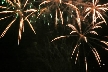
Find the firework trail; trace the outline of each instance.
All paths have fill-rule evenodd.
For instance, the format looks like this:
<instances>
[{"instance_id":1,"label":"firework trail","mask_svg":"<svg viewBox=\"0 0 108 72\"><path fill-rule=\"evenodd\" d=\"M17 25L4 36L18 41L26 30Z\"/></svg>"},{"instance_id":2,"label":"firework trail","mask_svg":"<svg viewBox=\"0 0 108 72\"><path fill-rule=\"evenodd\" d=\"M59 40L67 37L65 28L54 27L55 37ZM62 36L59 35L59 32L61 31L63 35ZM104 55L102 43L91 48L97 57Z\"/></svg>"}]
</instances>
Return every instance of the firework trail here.
<instances>
[{"instance_id":1,"label":"firework trail","mask_svg":"<svg viewBox=\"0 0 108 72\"><path fill-rule=\"evenodd\" d=\"M19 30L18 39L18 44L19 46L19 42L21 39L22 31L24 31L24 21L27 21L30 27L33 31L35 33L36 35L36 33L30 22L28 18L29 17L34 13L38 11L35 9L30 8L30 9L27 8L28 4L29 4L31 3L27 0L26 0L23 2L19 1L21 0L16 0L10 1L12 0L6 0L6 3L9 5L5 6L0 6L1 10L2 9L4 10L0 12L0 14L8 14L9 13L10 14L11 12L11 15L0 19L1 20L11 17L15 17L14 18L11 22L6 28L1 35L0 38L3 37L8 30L11 26L16 20L19 16L20 18Z\"/></svg>"}]
</instances>

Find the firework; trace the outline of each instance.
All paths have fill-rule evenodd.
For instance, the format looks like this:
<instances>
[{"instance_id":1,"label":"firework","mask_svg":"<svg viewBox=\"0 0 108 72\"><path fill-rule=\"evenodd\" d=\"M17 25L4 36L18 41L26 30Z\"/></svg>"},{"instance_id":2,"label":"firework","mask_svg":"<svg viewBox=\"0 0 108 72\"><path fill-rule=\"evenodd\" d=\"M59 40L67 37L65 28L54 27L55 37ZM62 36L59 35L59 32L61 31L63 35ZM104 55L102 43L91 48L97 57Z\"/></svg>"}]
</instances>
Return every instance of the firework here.
<instances>
[{"instance_id":1,"label":"firework","mask_svg":"<svg viewBox=\"0 0 108 72\"><path fill-rule=\"evenodd\" d=\"M81 51L79 51L81 47L80 48L81 44L85 44L84 43L89 46L89 47L93 53L99 65L100 65L101 61L99 54L96 47L91 44L94 44L96 43L91 40L95 40L99 42L100 43L101 43L100 45L99 44L95 44L100 46L103 48L106 50L108 50L106 47L104 47L107 46L108 46L108 42L94 37L92 37L93 35L98 36L99 36L98 32L95 30L103 27L100 25L104 23L104 21L100 21L102 22L99 22L93 25L92 23L88 24L83 24L87 26L83 29L81 29L82 25L78 26L77 28L77 25L69 24L67 26L72 29L72 30L69 35L60 36L55 38L50 42L52 42L56 40L58 40L62 38L77 37L78 41L77 39L76 44L72 52L72 57L75 53L76 54L75 63L75 65L78 59L79 53ZM87 54L86 56L87 52L84 53L85 58L85 62L86 72L87 72ZM87 50L83 48L85 52ZM101 44L103 44L106 45L104 46L103 46ZM80 22L76 22L78 23ZM81 25L81 21L80 23Z\"/></svg>"},{"instance_id":2,"label":"firework","mask_svg":"<svg viewBox=\"0 0 108 72\"><path fill-rule=\"evenodd\" d=\"M72 17L70 18L75 17L78 19L79 19L78 15L78 11L79 12L77 7L76 6L72 4L70 0L69 1L59 0L48 0L44 1L39 5L40 13L39 13L37 18L39 18L39 16L44 14L45 13L51 14L50 15L52 19L53 14L52 16L51 11L53 11L54 9L55 13L54 16L55 14L54 18L55 16L54 20L55 18L55 25L57 25L59 20L60 20L62 25L64 22L64 17L66 17L66 16L63 16L64 12L68 13L70 17L71 16ZM67 22L69 19L69 17L67 16ZM46 5L45 6L45 7L42 6ZM45 18L45 15L44 16ZM79 25L80 25L80 24L79 23Z\"/></svg>"},{"instance_id":3,"label":"firework","mask_svg":"<svg viewBox=\"0 0 108 72\"><path fill-rule=\"evenodd\" d=\"M88 2L88 5L85 6L87 7L85 11L86 15L84 16L84 20L88 15L90 18L90 14L92 14L92 23L95 24L97 19L103 20L106 24L106 20L104 18L102 14L106 14L105 13L108 9L107 5L108 7L108 3L102 5L98 4L99 0L92 0L92 3Z\"/></svg>"},{"instance_id":4,"label":"firework","mask_svg":"<svg viewBox=\"0 0 108 72\"><path fill-rule=\"evenodd\" d=\"M40 12L38 16L38 17L42 14L46 12L51 12L51 10L54 10L55 14L54 13L55 17L54 15L55 19L55 25L57 25L60 18L61 23L62 25L64 21L63 18L63 14L64 8L68 8L67 7L63 7L63 5L67 5L65 1L61 0L46 0L44 1L39 5ZM43 9L42 6L45 5L45 7ZM52 14L50 13L51 18L52 18Z\"/></svg>"},{"instance_id":5,"label":"firework","mask_svg":"<svg viewBox=\"0 0 108 72\"><path fill-rule=\"evenodd\" d=\"M0 14L8 14L9 13L10 14L11 12L11 15L0 19L1 20L11 17L15 17L14 18L11 22L6 28L1 35L0 38L4 36L7 31L16 20L19 16L20 20L19 28L18 41L18 45L19 43L20 39L21 41L21 35L23 30L24 32L24 21L27 21L30 27L33 31L35 33L36 35L36 33L30 22L28 18L29 17L34 13L38 11L35 9L31 9L33 8L28 9L27 6L31 3L27 0L24 1L26 2L21 2L20 0L16 0L10 1L12 0L6 0L7 6L0 6L1 10L2 9L4 10L0 12Z\"/></svg>"}]
</instances>

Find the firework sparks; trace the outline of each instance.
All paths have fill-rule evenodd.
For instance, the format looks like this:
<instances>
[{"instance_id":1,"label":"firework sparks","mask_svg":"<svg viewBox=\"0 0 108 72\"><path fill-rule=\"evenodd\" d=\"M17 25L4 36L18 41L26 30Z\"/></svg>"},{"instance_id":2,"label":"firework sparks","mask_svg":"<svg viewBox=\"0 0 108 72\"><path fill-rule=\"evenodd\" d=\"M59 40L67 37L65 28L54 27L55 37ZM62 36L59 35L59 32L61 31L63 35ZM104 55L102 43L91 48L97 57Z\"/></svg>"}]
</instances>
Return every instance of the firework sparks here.
<instances>
[{"instance_id":1,"label":"firework sparks","mask_svg":"<svg viewBox=\"0 0 108 72\"><path fill-rule=\"evenodd\" d=\"M60 36L55 38L50 42L52 42L56 40L58 40L62 38L73 37L77 37L78 39L74 48L72 52L72 56L75 54L76 54L75 65L77 60L78 60L79 52L80 54L79 49L82 43L83 45L83 43L87 44L93 53L99 65L100 65L101 61L99 54L96 48L94 48L96 47L91 44L96 44L91 40L95 40L99 42L100 43L105 44L103 45L108 46L108 42L107 41L103 41L103 40L92 37L92 35L94 35L99 36L99 35L96 30L96 29L101 28L103 27L100 25L104 23L104 21L100 21L102 22L99 22L93 25L91 22L91 24L87 24L86 28L83 30L79 27L82 27L81 25L80 26L78 24L79 28L76 27L76 25L68 24L67 26L72 29L72 30L69 35ZM86 51L84 54L85 58L85 62L86 72L87 72L87 58ZM108 50L108 49L103 46L100 44L101 45L97 44L96 45L100 46L106 50ZM76 21L79 21L76 23L79 23L80 22L80 25L81 23L80 21L77 20ZM91 34L89 37L88 34ZM83 31L78 30L80 29ZM84 51L85 51L85 50L83 47ZM75 53L76 51L78 53Z\"/></svg>"},{"instance_id":2,"label":"firework sparks","mask_svg":"<svg viewBox=\"0 0 108 72\"><path fill-rule=\"evenodd\" d=\"M27 0L24 3L19 0L14 0L14 1L6 0L6 1L10 5L5 7L4 6L0 6L1 9L6 9L3 11L0 12L0 14L6 14L6 13L11 13L12 15L11 16L7 16L7 17L2 18L0 20L6 19L6 18L9 18L9 17L14 17L14 19L12 21L6 28L1 35L0 38L3 37L7 31L16 20L17 18L20 17L19 34L18 34L18 45L19 45L19 42L21 40L22 31L24 31L24 21L27 21L30 26L30 27L36 35L36 33L33 27L32 26L28 18L30 16L34 13L38 11L36 9L26 9L26 6L29 4L29 1ZM26 13L27 15L25 15ZM12 9L12 8L14 8ZM26 10L25 9L26 9Z\"/></svg>"},{"instance_id":3,"label":"firework sparks","mask_svg":"<svg viewBox=\"0 0 108 72\"><path fill-rule=\"evenodd\" d=\"M107 5L108 7L108 3L102 5L96 4L100 1L98 0L92 0L92 4L91 2L90 5L89 4L85 11L86 13L85 17L84 15L84 20L88 15L89 17L92 12L92 23L95 24L97 19L98 19L98 18L102 20L106 23L106 21L103 16L102 13L105 13L108 9Z\"/></svg>"}]
</instances>

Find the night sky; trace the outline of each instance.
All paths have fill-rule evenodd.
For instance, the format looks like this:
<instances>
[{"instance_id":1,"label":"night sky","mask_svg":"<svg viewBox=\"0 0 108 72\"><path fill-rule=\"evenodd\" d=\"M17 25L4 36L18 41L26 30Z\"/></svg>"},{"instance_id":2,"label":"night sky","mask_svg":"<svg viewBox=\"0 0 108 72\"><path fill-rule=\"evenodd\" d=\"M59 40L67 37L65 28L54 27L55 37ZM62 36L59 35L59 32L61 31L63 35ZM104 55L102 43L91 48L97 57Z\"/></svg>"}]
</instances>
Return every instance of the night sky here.
<instances>
[{"instance_id":1,"label":"night sky","mask_svg":"<svg viewBox=\"0 0 108 72\"><path fill-rule=\"evenodd\" d=\"M30 27L27 23L28 22L24 21L24 26L25 26L23 34L22 32L22 37L20 41L20 43L18 46L18 36L19 22L19 18L16 20L6 33L4 37L2 38L0 38L0 59L1 59L0 63L1 67L0 68L0 72L86 72L85 69L84 56L84 52L82 49L80 49L80 52L77 64L74 64L74 60L70 58L72 57L71 56L74 44L75 44L74 41L76 41L76 38L66 38L55 41L51 43L51 40L58 36L68 34L70 33L69 28L68 28L64 25L58 24L56 28L55 26L54 23L54 18L50 19L47 17L47 13L46 15L46 18L42 18L40 15L40 19L35 19L29 18L33 21L37 20L35 21L37 22L33 22L33 26L36 31L36 34L34 34ZM101 67L99 66L97 61L93 53L87 49L86 48L89 46L84 46L84 48L88 51L85 51L85 52L89 52L87 54L88 72L107 72L108 68L108 51L96 45L95 46L98 50L98 52L100 56L102 62L101 63ZM0 34L1 34L8 24L12 21L13 17L11 17L0 21ZM108 36L108 24L107 27L104 23L102 30L98 30L99 34L102 36ZM101 4L106 3L108 2L108 0L100 0L100 2ZM32 4L37 8L40 2L36 2ZM10 14L6 14L4 15L0 14L0 18L1 18ZM108 23L108 19L106 16L105 18L107 23ZM106 12L107 17L108 16L108 12ZM47 23L43 24L45 20L46 22ZM0 6L2 5L0 0ZM54 15L54 12L52 12L52 15ZM103 39L108 41L108 40L108 39ZM0 11L2 11L1 8ZM48 24L49 21L49 26ZM91 0L87 0L89 1ZM100 36L99 38L101 38ZM96 42L95 40L94 42ZM65 18L65 15L64 16ZM75 59L75 56L74 57Z\"/></svg>"}]
</instances>

